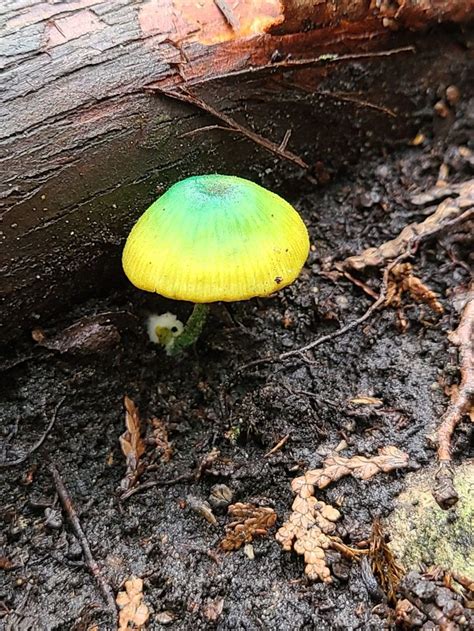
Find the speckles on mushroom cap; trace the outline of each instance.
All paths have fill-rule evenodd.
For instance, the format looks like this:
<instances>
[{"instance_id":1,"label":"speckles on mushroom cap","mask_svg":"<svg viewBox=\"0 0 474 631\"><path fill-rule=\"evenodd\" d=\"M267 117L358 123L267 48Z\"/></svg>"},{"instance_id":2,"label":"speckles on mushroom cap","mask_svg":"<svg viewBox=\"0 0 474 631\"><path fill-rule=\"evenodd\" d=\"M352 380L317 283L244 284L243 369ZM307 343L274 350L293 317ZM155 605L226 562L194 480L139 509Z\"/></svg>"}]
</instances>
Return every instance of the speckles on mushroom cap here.
<instances>
[{"instance_id":1,"label":"speckles on mushroom cap","mask_svg":"<svg viewBox=\"0 0 474 631\"><path fill-rule=\"evenodd\" d=\"M309 247L308 233L300 216L285 200L254 183L234 176L206 175L188 178L175 184L148 208L133 228L127 240L123 254L124 271L132 283L142 289L175 299L203 303L218 301L236 301L270 294L293 282L300 272L308 255Z\"/></svg>"}]
</instances>

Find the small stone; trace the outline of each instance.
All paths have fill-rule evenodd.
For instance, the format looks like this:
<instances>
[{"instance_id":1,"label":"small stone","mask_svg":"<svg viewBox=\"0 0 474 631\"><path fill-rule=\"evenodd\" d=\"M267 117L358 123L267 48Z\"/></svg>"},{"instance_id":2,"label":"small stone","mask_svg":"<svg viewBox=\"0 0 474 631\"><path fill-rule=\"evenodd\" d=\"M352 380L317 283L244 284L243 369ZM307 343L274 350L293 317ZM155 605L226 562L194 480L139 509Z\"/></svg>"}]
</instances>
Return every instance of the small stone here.
<instances>
[{"instance_id":1,"label":"small stone","mask_svg":"<svg viewBox=\"0 0 474 631\"><path fill-rule=\"evenodd\" d=\"M57 509L46 508L44 512L45 516L45 526L51 529L58 530L62 528L63 522L61 512Z\"/></svg>"},{"instance_id":2,"label":"small stone","mask_svg":"<svg viewBox=\"0 0 474 631\"><path fill-rule=\"evenodd\" d=\"M435 104L433 109L438 116L442 118L447 118L449 114L449 109L445 102L442 99Z\"/></svg>"},{"instance_id":3,"label":"small stone","mask_svg":"<svg viewBox=\"0 0 474 631\"><path fill-rule=\"evenodd\" d=\"M337 562L331 565L332 574L337 578L342 581L348 581L350 574L350 567L346 564L342 562Z\"/></svg>"},{"instance_id":4,"label":"small stone","mask_svg":"<svg viewBox=\"0 0 474 631\"><path fill-rule=\"evenodd\" d=\"M245 544L245 545L243 549L244 553L250 560L254 560L255 558L255 553L252 544L249 543Z\"/></svg>"},{"instance_id":5,"label":"small stone","mask_svg":"<svg viewBox=\"0 0 474 631\"><path fill-rule=\"evenodd\" d=\"M422 600L427 602L432 600L435 595L436 591L436 585L429 581L421 580L415 584L413 588L413 592Z\"/></svg>"},{"instance_id":6,"label":"small stone","mask_svg":"<svg viewBox=\"0 0 474 631\"><path fill-rule=\"evenodd\" d=\"M454 105L460 101L461 95L460 90L455 85L451 85L446 88L446 99L450 105Z\"/></svg>"}]
</instances>

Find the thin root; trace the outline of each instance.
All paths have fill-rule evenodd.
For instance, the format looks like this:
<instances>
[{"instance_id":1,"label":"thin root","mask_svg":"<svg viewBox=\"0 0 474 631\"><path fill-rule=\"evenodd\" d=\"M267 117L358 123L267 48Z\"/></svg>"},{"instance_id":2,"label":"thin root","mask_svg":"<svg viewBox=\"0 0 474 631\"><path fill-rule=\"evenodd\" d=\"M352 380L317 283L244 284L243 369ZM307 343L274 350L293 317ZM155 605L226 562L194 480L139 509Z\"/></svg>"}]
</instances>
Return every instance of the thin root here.
<instances>
[{"instance_id":1,"label":"thin root","mask_svg":"<svg viewBox=\"0 0 474 631\"><path fill-rule=\"evenodd\" d=\"M453 394L452 400L437 431L437 437L439 468L436 475L436 485L433 491L433 496L442 509L448 509L458 501L458 496L453 481L454 473L451 463L451 440L455 429L464 415L468 414L474 402L474 282L471 282L467 295L465 304L458 328L450 336L451 342L459 347L461 380L459 387Z\"/></svg>"}]
</instances>

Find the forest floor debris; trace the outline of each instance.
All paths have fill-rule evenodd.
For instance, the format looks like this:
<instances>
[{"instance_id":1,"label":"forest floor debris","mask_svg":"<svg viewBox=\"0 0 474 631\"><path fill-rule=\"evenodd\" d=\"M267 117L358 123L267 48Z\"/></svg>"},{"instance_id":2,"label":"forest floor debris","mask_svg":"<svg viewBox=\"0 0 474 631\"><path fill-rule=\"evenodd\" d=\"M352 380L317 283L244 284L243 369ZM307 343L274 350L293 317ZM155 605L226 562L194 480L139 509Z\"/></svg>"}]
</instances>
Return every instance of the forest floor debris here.
<instances>
[{"instance_id":1,"label":"forest floor debris","mask_svg":"<svg viewBox=\"0 0 474 631\"><path fill-rule=\"evenodd\" d=\"M321 489L347 475L351 475L359 479L366 480L381 472L387 473L394 470L407 467L409 462L409 455L394 446L387 446L380 449L379 455L370 457L356 456L349 458L341 456L329 456L324 460L322 468L308 471L302 476L294 479L291 485L294 492L304 496L313 495L315 487Z\"/></svg>"},{"instance_id":2,"label":"forest floor debris","mask_svg":"<svg viewBox=\"0 0 474 631\"><path fill-rule=\"evenodd\" d=\"M452 435L457 426L464 416L469 416L474 422L474 281L465 292L464 305L458 327L448 337L451 342L459 348L459 359L461 378L459 387L452 389L451 401L437 431L438 454L439 468L436 474L436 485L433 491L435 499L442 508L447 509L454 505L458 500L458 495L453 483L453 474L451 448Z\"/></svg>"},{"instance_id":3,"label":"forest floor debris","mask_svg":"<svg viewBox=\"0 0 474 631\"><path fill-rule=\"evenodd\" d=\"M305 557L305 573L311 580L332 581L330 569L326 561L326 550L332 547L345 552L335 539L336 545L332 546L337 527L336 523L341 517L339 510L315 497L315 487L321 489L349 474L365 481L380 472L388 472L408 466L408 455L392 445L380 449L380 455L369 458L361 456L349 458L338 456L329 456L324 462L322 468L306 472L303 476L294 479L291 485L296 497L292 505L292 511L289 517L277 532L276 538L286 551L294 550ZM352 550L352 557L365 552Z\"/></svg>"},{"instance_id":4,"label":"forest floor debris","mask_svg":"<svg viewBox=\"0 0 474 631\"><path fill-rule=\"evenodd\" d=\"M405 573L403 568L396 558L393 552L387 543L380 519L376 518L372 526L372 530L370 539L369 556L371 563L372 569L378 580L384 593L386 594L387 601L393 605L396 601L396 597L399 584Z\"/></svg>"},{"instance_id":5,"label":"forest floor debris","mask_svg":"<svg viewBox=\"0 0 474 631\"><path fill-rule=\"evenodd\" d=\"M437 628L446 631L455 631L472 628L474 621L474 613L462 596L446 586L442 579L438 580L428 574L423 575L418 572L412 571L404 577L399 586L399 592L402 597L397 602L395 611L396 615L396 622L403 627L415 629L420 628Z\"/></svg>"},{"instance_id":6,"label":"forest floor debris","mask_svg":"<svg viewBox=\"0 0 474 631\"><path fill-rule=\"evenodd\" d=\"M416 205L423 205L443 198L433 214L420 223L412 223L405 227L396 238L388 241L377 247L368 248L361 254L346 258L342 264L342 269L348 268L358 271L362 271L369 267L380 267L404 253L413 253L422 241L438 235L444 231L462 223L474 216L474 180L469 180L461 184L443 188L438 187L430 191L412 197L412 202Z\"/></svg>"},{"instance_id":7,"label":"forest floor debris","mask_svg":"<svg viewBox=\"0 0 474 631\"><path fill-rule=\"evenodd\" d=\"M392 268L390 275L385 301L385 305L396 309L398 322L401 331L406 331L408 324L405 314L403 297L406 293L414 302L425 304L436 314L441 315L444 311L443 305L439 302L437 294L433 291L418 277L414 273L412 263L399 263Z\"/></svg>"},{"instance_id":8,"label":"forest floor debris","mask_svg":"<svg viewBox=\"0 0 474 631\"><path fill-rule=\"evenodd\" d=\"M145 464L141 459L145 452L145 444L141 434L141 423L138 408L130 398L125 396L124 400L125 410L125 420L126 430L119 438L121 448L126 460L126 473L120 484L121 491L125 492L135 487L141 475L145 469Z\"/></svg>"},{"instance_id":9,"label":"forest floor debris","mask_svg":"<svg viewBox=\"0 0 474 631\"><path fill-rule=\"evenodd\" d=\"M259 506L249 503L236 503L228 507L228 514L232 521L226 525L226 535L220 544L221 549L227 551L237 550L246 544L251 543L256 536L267 536L269 531L275 524L277 516L273 508L264 506Z\"/></svg>"},{"instance_id":10,"label":"forest floor debris","mask_svg":"<svg viewBox=\"0 0 474 631\"><path fill-rule=\"evenodd\" d=\"M102 570L94 558L88 541L83 529L71 497L67 488L58 470L55 465L51 464L49 468L51 474L53 478L54 484L66 516L82 549L86 565L95 580L106 603L111 612L116 616L116 606L113 591L106 578Z\"/></svg>"},{"instance_id":11,"label":"forest floor debris","mask_svg":"<svg viewBox=\"0 0 474 631\"><path fill-rule=\"evenodd\" d=\"M139 631L143 629L149 618L150 614L148 607L143 601L143 579L132 576L124 583L124 590L119 592L116 599L116 602L119 608L119 620L118 631L129 631L132 629Z\"/></svg>"}]
</instances>

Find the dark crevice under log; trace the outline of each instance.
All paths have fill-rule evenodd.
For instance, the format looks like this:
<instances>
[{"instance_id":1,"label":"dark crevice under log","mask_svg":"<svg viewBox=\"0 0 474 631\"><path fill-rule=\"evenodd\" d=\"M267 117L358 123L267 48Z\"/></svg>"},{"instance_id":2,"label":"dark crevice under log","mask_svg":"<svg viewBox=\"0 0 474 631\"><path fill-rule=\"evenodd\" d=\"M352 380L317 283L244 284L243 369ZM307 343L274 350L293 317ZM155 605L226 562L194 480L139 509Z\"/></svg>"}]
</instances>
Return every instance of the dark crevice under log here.
<instances>
[{"instance_id":1,"label":"dark crevice under log","mask_svg":"<svg viewBox=\"0 0 474 631\"><path fill-rule=\"evenodd\" d=\"M236 134L219 130L182 137L189 131L218 121L194 107L146 92L145 87L173 88L188 81L197 95L239 122L279 144L291 128L289 148L312 167L318 160L333 172L375 147L409 139L428 119L439 89L456 82L465 92L469 73L465 27L446 26L422 34L410 31L440 20L466 21L470 2L403 2L394 17L392 3L354 3L349 17L346 2L335 12L335 3L287 3L284 20L277 5L268 19L274 32L244 37L235 32L211 1L203 3L208 19L203 28L197 28L197 16L177 12L176 6L194 4L166 0L132 1L78 0L74 3L7 0L0 9L0 48L2 100L0 112L0 193L1 233L0 340L4 340L91 291L122 282L119 264L121 242L137 216L169 183L191 174L215 171L242 174L277 188L282 179L304 179L306 173ZM277 61L373 53L411 45L414 51L342 61L327 57L300 68L283 68ZM237 3L237 22L240 29L254 29L260 3ZM332 98L329 93L348 93L377 107L371 108L340 98ZM246 15L250 4L255 15ZM395 119L383 109L397 113Z\"/></svg>"}]
</instances>

